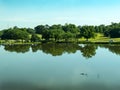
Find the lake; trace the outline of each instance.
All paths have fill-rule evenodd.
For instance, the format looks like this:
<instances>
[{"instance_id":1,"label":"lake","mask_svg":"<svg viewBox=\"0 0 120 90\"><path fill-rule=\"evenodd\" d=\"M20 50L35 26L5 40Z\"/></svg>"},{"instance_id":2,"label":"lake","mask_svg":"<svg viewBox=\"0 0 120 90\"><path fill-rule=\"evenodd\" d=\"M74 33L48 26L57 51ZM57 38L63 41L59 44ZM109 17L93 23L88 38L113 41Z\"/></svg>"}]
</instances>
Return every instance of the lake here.
<instances>
[{"instance_id":1,"label":"lake","mask_svg":"<svg viewBox=\"0 0 120 90\"><path fill-rule=\"evenodd\" d=\"M86 44L69 44L71 43L63 44L55 44L47 43L49 44L33 45L4 45L6 46L1 45L0 48L0 90L120 90L120 71L118 70L120 67L120 45L106 44L107 45L101 44L102 45Z\"/></svg>"}]
</instances>

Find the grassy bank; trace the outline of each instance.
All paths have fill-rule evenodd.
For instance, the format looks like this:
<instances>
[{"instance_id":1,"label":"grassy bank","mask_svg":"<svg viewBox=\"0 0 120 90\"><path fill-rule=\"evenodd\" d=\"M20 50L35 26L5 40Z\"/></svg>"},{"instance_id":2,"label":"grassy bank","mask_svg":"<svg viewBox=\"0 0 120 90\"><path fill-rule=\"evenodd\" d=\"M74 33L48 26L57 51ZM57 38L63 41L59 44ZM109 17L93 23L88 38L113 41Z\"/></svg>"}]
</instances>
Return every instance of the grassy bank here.
<instances>
[{"instance_id":1,"label":"grassy bank","mask_svg":"<svg viewBox=\"0 0 120 90\"><path fill-rule=\"evenodd\" d=\"M36 42L32 42L28 41L30 42L24 42L26 41L22 42L21 40L0 40L0 44L35 44L48 43L74 43L72 42L76 43L80 43L85 44L87 43L91 44L89 43L94 44L110 44L108 43L115 44L120 44L120 38L113 38L105 37L101 34L97 34L95 38L90 38L89 41L85 41L87 40L84 38L79 38L78 41L72 40L66 42L64 41L65 40L56 42L54 41L44 41Z\"/></svg>"},{"instance_id":2,"label":"grassy bank","mask_svg":"<svg viewBox=\"0 0 120 90\"><path fill-rule=\"evenodd\" d=\"M92 38L88 40L90 41L86 42L86 39L84 38L79 39L79 43L90 43L101 44L107 44L111 43L116 44L120 44L120 38L114 38L104 37L104 35L102 34L97 34L95 38Z\"/></svg>"},{"instance_id":3,"label":"grassy bank","mask_svg":"<svg viewBox=\"0 0 120 90\"><path fill-rule=\"evenodd\" d=\"M0 44L3 45L30 45L37 44L41 44L41 42L25 42L19 41L19 42L15 40L0 40Z\"/></svg>"}]
</instances>

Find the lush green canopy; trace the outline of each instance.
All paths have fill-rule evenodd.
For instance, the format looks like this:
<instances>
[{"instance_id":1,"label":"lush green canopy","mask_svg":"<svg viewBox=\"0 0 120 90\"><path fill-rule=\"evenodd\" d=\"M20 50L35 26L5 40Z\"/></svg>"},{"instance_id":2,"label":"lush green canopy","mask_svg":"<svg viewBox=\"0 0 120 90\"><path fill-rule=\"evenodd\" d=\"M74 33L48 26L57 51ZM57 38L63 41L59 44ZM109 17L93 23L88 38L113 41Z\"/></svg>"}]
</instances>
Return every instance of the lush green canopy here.
<instances>
[{"instance_id":1,"label":"lush green canopy","mask_svg":"<svg viewBox=\"0 0 120 90\"><path fill-rule=\"evenodd\" d=\"M119 38L120 36L120 23L113 23L110 25L105 25L107 26L103 25L95 26L90 25L92 26L87 25L81 26L77 26L74 24L67 24L63 25L59 24L55 24L50 26L48 25L39 25L34 28L35 29L27 28L19 28L15 26L14 28L10 28L5 30L0 31L0 38L5 40L8 39L12 39L16 40L18 39L27 40L31 40L32 42L36 42L40 41L40 39L48 41L48 40L52 40L56 41L56 42L61 40L66 42L72 40L76 40L80 38L81 37L87 38L85 39L88 40L90 38L94 38L96 33L101 33L105 35L103 36L114 38ZM42 38L39 38L38 35L41 35Z\"/></svg>"}]
</instances>

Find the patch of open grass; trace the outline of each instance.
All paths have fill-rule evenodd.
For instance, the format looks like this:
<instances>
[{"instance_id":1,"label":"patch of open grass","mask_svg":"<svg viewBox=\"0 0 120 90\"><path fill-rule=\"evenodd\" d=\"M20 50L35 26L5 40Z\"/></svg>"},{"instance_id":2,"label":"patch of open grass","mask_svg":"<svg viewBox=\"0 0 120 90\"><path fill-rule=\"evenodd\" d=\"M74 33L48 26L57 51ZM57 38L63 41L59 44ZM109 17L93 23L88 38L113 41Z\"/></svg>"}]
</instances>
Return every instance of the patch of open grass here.
<instances>
[{"instance_id":1,"label":"patch of open grass","mask_svg":"<svg viewBox=\"0 0 120 90\"><path fill-rule=\"evenodd\" d=\"M114 43L120 43L120 38L114 38L104 37L104 35L99 33L95 35L97 36L94 38L90 38L88 42L87 43L109 43L111 39L113 42ZM0 44L29 44L40 43L44 42L43 38L42 40L42 35L38 34L37 33L38 37L43 41L39 42L30 42L30 40L27 42L23 42L20 40L0 40ZM82 43L86 43L86 40L86 39L82 37L83 38L79 38L78 42ZM69 40L69 42L74 42L75 40L76 39L73 39ZM64 40L60 40L62 41L58 41L63 43L67 42ZM53 42L53 40L50 41L49 42ZM30 37L31 37L31 36L30 35ZM49 41L46 41L47 42Z\"/></svg>"},{"instance_id":2,"label":"patch of open grass","mask_svg":"<svg viewBox=\"0 0 120 90\"><path fill-rule=\"evenodd\" d=\"M120 38L114 38L104 37L104 35L99 33L95 35L97 36L94 38L90 38L89 41L92 42L110 42L108 41L113 40L113 42L120 42ZM79 41L86 41L86 39L84 38L80 38Z\"/></svg>"}]
</instances>

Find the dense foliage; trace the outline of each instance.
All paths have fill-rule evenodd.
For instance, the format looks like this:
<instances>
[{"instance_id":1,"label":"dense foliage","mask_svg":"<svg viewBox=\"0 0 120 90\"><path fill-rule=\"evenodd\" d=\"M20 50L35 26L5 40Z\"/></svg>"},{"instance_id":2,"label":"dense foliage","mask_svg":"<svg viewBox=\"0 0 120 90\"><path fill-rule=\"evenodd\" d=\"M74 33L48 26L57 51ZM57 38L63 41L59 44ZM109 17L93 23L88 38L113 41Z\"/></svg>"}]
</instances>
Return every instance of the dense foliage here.
<instances>
[{"instance_id":1,"label":"dense foliage","mask_svg":"<svg viewBox=\"0 0 120 90\"><path fill-rule=\"evenodd\" d=\"M13 29L11 28L3 31L3 34L1 35L1 39L12 39L16 40L19 39L24 40L28 40L29 38L29 34L26 30L26 29L14 27Z\"/></svg>"},{"instance_id":2,"label":"dense foliage","mask_svg":"<svg viewBox=\"0 0 120 90\"><path fill-rule=\"evenodd\" d=\"M67 24L63 25L59 24L55 25L55 24L50 26L48 25L39 25L34 28L35 29L27 28L19 28L15 26L15 27L7 29L0 31L0 38L4 40L17 40L19 39L24 40L28 40L32 42L38 42L42 40L44 41L44 40L48 41L51 40L56 42L59 41L65 41L65 42L73 40L74 41L75 41L82 37L86 38L87 42L89 38L94 38L96 34L96 33L100 33L104 34L105 37L115 38L119 38L120 36L120 23L111 23L111 25L107 25L91 26L86 25L82 26L77 26L73 24ZM41 38L39 36L40 34Z\"/></svg>"}]
</instances>

